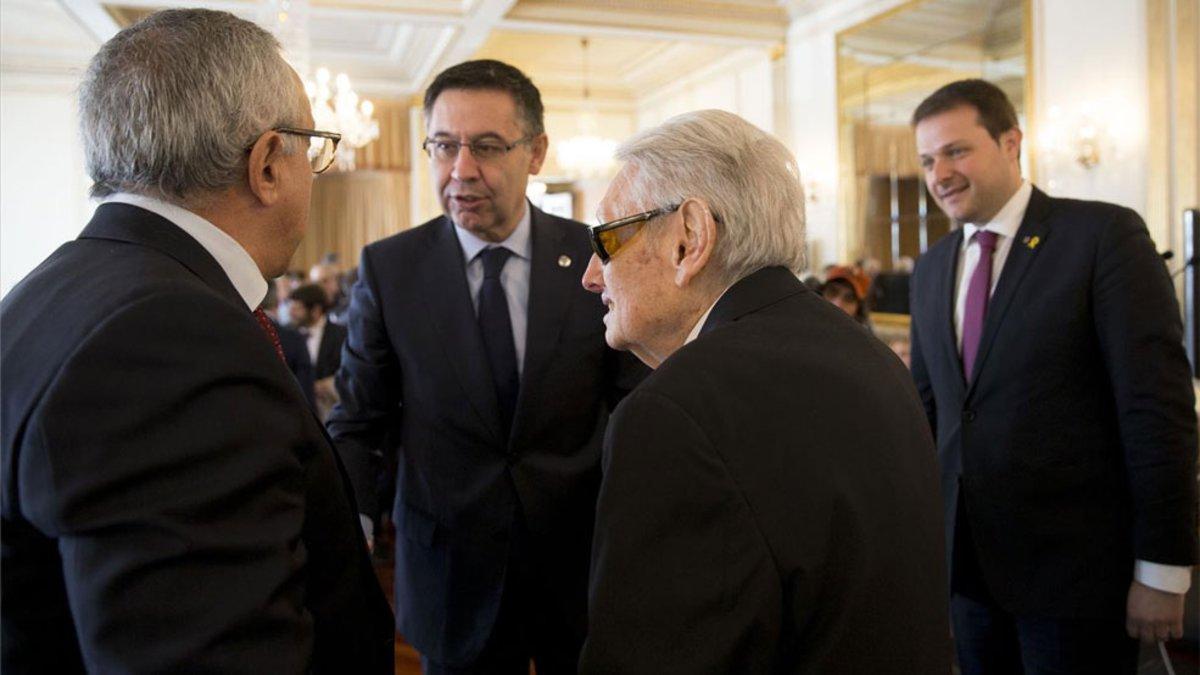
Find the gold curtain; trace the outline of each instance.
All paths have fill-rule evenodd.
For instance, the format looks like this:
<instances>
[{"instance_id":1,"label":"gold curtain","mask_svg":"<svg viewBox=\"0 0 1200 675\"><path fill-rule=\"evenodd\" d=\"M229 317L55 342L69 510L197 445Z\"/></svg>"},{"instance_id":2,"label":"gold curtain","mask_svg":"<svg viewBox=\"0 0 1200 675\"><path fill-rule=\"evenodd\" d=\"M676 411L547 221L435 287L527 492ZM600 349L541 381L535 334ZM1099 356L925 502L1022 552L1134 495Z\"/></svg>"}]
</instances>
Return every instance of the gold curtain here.
<instances>
[{"instance_id":1,"label":"gold curtain","mask_svg":"<svg viewBox=\"0 0 1200 675\"><path fill-rule=\"evenodd\" d=\"M855 167L857 175L890 175L894 160L896 172L900 176L921 176L921 170L918 162L914 131L908 126L886 126L857 123L854 129Z\"/></svg>"},{"instance_id":2,"label":"gold curtain","mask_svg":"<svg viewBox=\"0 0 1200 675\"><path fill-rule=\"evenodd\" d=\"M375 108L374 117L379 125L380 137L356 152L356 165L359 170L380 170L409 172L410 168L409 110L410 104L406 101L373 101Z\"/></svg>"},{"instance_id":3,"label":"gold curtain","mask_svg":"<svg viewBox=\"0 0 1200 675\"><path fill-rule=\"evenodd\" d=\"M305 271L328 253L335 253L344 268L357 266L362 247L367 244L405 229L409 226L409 173L399 171L358 171L339 172L318 176L313 187L309 230L292 261L291 269Z\"/></svg>"},{"instance_id":4,"label":"gold curtain","mask_svg":"<svg viewBox=\"0 0 1200 675\"><path fill-rule=\"evenodd\" d=\"M367 244L410 227L410 170L408 114L409 103L400 101L377 101L374 115L381 133L377 139L356 151L356 170L350 172L328 171L314 179L308 232L292 260L291 269L305 272L327 253L335 253L344 268L357 266L362 248Z\"/></svg>"}]
</instances>

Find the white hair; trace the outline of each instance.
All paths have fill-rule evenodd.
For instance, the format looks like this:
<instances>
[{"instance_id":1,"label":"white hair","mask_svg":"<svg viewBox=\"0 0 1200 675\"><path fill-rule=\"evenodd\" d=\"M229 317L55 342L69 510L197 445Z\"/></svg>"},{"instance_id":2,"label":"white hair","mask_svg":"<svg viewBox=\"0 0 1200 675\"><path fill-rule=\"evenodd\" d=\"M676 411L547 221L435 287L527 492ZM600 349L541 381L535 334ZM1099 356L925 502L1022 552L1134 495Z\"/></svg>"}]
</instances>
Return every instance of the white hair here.
<instances>
[{"instance_id":1,"label":"white hair","mask_svg":"<svg viewBox=\"0 0 1200 675\"><path fill-rule=\"evenodd\" d=\"M637 178L631 188L633 201L646 209L674 206L691 197L705 200L716 218L719 235L713 255L723 281L730 284L766 266L783 266L796 273L805 267L805 200L795 159L785 146L777 139L734 114L718 110L703 110L678 115L658 126L638 133L619 147L616 158L637 168Z\"/></svg>"},{"instance_id":2,"label":"white hair","mask_svg":"<svg viewBox=\"0 0 1200 675\"><path fill-rule=\"evenodd\" d=\"M303 109L293 70L282 58L278 41L259 26L225 12L191 9L160 11L123 30L102 46L90 63L79 91L80 118L87 168L93 182L91 193L96 198L122 191L145 194L175 202L202 201L210 194L246 179L247 150L262 133L276 126L303 126ZM305 139L289 139L284 152L293 152Z\"/></svg>"}]
</instances>

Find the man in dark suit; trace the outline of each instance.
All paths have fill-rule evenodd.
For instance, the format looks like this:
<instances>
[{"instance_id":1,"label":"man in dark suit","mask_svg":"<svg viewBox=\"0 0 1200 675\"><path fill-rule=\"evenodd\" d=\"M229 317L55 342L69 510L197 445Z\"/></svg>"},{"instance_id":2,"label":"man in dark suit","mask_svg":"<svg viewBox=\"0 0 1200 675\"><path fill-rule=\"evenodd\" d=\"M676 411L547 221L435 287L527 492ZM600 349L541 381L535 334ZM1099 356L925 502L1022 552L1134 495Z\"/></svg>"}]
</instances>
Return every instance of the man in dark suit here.
<instances>
[{"instance_id":1,"label":"man in dark suit","mask_svg":"<svg viewBox=\"0 0 1200 675\"><path fill-rule=\"evenodd\" d=\"M287 319L286 307L282 307L273 284L268 284L267 294L260 307L270 320L279 340L285 363L296 379L309 404L316 410L316 401L314 389L313 363L308 353L305 337L282 321ZM280 311L285 312L281 317Z\"/></svg>"},{"instance_id":2,"label":"man in dark suit","mask_svg":"<svg viewBox=\"0 0 1200 675\"><path fill-rule=\"evenodd\" d=\"M308 284L294 289L289 295L286 308L289 318L288 325L298 331L312 366L313 389L319 418L325 420L337 400L334 378L340 365L342 348L347 336L346 328L330 321L327 313L330 305L326 292L317 284Z\"/></svg>"},{"instance_id":3,"label":"man in dark suit","mask_svg":"<svg viewBox=\"0 0 1200 675\"><path fill-rule=\"evenodd\" d=\"M393 420L400 419L397 497L395 501L397 621L401 633L421 652L426 672L527 673L531 657L540 673L574 672L585 629L587 568L599 467L599 443L611 404L620 393L617 355L604 347L601 303L577 285L589 249L584 225L547 215L524 199L528 176L540 170L547 148L540 94L519 70L497 61L471 61L441 72L425 94L426 149L445 216L365 248L351 299L348 340L337 382L341 399L327 425L351 467L363 514L376 514L377 450Z\"/></svg>"},{"instance_id":4,"label":"man in dark suit","mask_svg":"<svg viewBox=\"0 0 1200 675\"><path fill-rule=\"evenodd\" d=\"M589 597L589 632L580 663L585 673L946 673L950 669L944 566L933 446L911 378L889 350L797 279L804 252L804 200L793 157L781 143L733 114L711 110L682 115L631 139L617 152L624 165L600 205L601 218L611 221L592 230L595 252L582 281L606 303L606 339L612 347L630 350L655 370L615 411L606 434Z\"/></svg>"},{"instance_id":5,"label":"man in dark suit","mask_svg":"<svg viewBox=\"0 0 1200 675\"><path fill-rule=\"evenodd\" d=\"M0 303L3 432L0 487L3 615L2 666L6 673L122 672L385 673L393 668L391 617L362 542L353 498L335 452L286 367L268 317L257 307L268 289L264 277L282 273L305 230L313 171L322 168L307 156L312 118L299 79L279 55L277 40L253 24L219 11L176 10L157 13L115 35L94 57L81 87L80 111L93 195L106 199L78 239L59 248ZM224 83L201 98L192 94L203 83Z\"/></svg>"},{"instance_id":6,"label":"man in dark suit","mask_svg":"<svg viewBox=\"0 0 1200 675\"><path fill-rule=\"evenodd\" d=\"M1135 672L1138 641L1179 637L1189 566L1196 561L1196 418L1178 311L1170 279L1141 219L1133 211L1110 204L1051 198L1021 178L1018 160L1021 137L1013 107L1001 90L983 80L964 80L942 87L919 106L912 119L928 188L945 212L963 226L934 245L919 261L912 283L912 370L938 444L951 571L952 609L959 660L965 673L1051 672L1062 673Z\"/></svg>"}]
</instances>

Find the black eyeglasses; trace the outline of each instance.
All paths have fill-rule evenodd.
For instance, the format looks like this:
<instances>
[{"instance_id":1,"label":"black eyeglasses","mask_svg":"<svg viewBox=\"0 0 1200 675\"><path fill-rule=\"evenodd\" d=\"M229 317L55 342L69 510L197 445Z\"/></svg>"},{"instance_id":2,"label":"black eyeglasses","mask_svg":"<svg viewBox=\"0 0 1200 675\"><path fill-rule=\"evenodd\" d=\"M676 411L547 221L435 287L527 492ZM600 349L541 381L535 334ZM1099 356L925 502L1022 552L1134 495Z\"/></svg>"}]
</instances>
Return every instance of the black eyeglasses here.
<instances>
[{"instance_id":1,"label":"black eyeglasses","mask_svg":"<svg viewBox=\"0 0 1200 675\"><path fill-rule=\"evenodd\" d=\"M285 127L274 128L274 132L303 136L310 138L310 143L307 153L313 174L319 174L325 171L332 163L336 155L336 149L342 137L340 133L308 129Z\"/></svg>"},{"instance_id":2,"label":"black eyeglasses","mask_svg":"<svg viewBox=\"0 0 1200 675\"><path fill-rule=\"evenodd\" d=\"M534 135L527 135L507 144L497 139L482 140L465 143L449 139L427 138L423 141L422 147L430 158L436 162L443 163L451 163L457 158L462 148L467 147L476 161L483 162L499 159L518 146L529 142L533 139Z\"/></svg>"},{"instance_id":3,"label":"black eyeglasses","mask_svg":"<svg viewBox=\"0 0 1200 675\"><path fill-rule=\"evenodd\" d=\"M641 230L642 226L655 218L672 213L680 208L681 204L675 204L590 227L589 231L592 248L602 263L607 264L612 257ZM637 228L630 230L626 228L637 224Z\"/></svg>"}]
</instances>

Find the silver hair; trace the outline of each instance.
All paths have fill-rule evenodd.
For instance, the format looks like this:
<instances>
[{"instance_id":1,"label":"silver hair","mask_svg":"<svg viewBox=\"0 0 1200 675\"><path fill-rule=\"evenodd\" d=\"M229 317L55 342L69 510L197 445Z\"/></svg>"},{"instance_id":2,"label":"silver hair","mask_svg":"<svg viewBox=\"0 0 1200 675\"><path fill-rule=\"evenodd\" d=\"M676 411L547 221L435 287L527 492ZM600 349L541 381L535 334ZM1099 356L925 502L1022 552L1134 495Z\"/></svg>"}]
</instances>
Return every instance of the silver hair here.
<instances>
[{"instance_id":1,"label":"silver hair","mask_svg":"<svg viewBox=\"0 0 1200 675\"><path fill-rule=\"evenodd\" d=\"M777 139L734 114L718 110L704 110L677 115L658 126L638 133L617 149L617 159L638 169L630 195L641 210L672 206L692 197L703 199L716 217L719 235L713 255L722 281L728 284L767 266L783 266L796 273L805 267L805 199L796 162L789 150Z\"/></svg>"},{"instance_id":2,"label":"silver hair","mask_svg":"<svg viewBox=\"0 0 1200 675\"><path fill-rule=\"evenodd\" d=\"M304 112L293 69L282 58L278 41L259 26L225 12L196 9L159 11L123 30L102 46L90 63L79 90L81 129L93 198L123 191L149 195L178 203L204 201L216 191L245 181L247 150L262 133L277 126L303 126ZM294 152L301 145L289 136L284 152Z\"/></svg>"}]
</instances>

